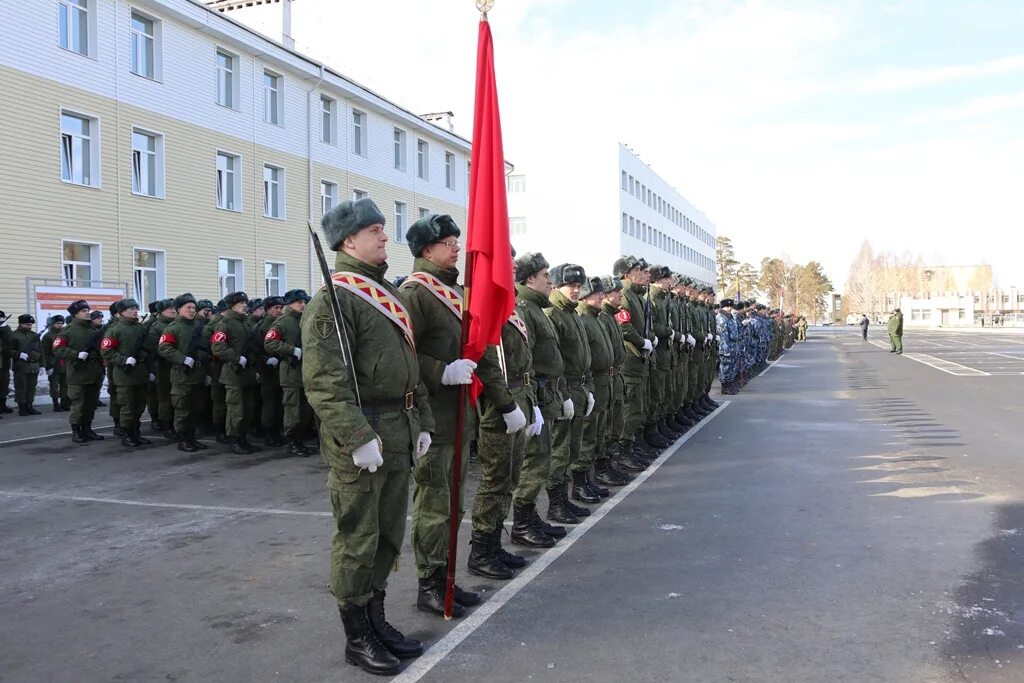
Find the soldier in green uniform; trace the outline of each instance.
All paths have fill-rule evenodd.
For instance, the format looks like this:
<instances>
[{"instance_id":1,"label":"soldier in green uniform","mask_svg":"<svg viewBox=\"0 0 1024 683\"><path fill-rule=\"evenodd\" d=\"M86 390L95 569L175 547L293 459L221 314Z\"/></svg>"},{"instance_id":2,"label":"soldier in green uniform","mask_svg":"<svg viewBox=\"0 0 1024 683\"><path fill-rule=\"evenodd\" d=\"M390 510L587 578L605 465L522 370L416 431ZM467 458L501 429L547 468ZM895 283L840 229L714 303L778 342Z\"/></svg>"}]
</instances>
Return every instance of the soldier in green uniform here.
<instances>
[{"instance_id":1,"label":"soldier in green uniform","mask_svg":"<svg viewBox=\"0 0 1024 683\"><path fill-rule=\"evenodd\" d=\"M469 461L469 442L476 429L476 412L467 406L464 433L455 433L458 385L470 385L477 362L461 357L462 288L458 284L459 229L449 215L429 215L417 221L407 230L406 241L414 258L413 272L398 288L411 319L422 383L426 387L436 426L429 451L417 462L413 472L414 485L411 540L419 579L418 609L443 616L445 580L449 535L450 484L455 476L465 482ZM456 589L454 615L461 616L464 606L479 603L479 596ZM472 541L475 553L489 547L491 534L481 535L474 531ZM462 441L462 472L452 472L456 439ZM464 504L459 500L460 517L452 523L460 524ZM483 567L470 567L479 573Z\"/></svg>"},{"instance_id":2,"label":"soldier in green uniform","mask_svg":"<svg viewBox=\"0 0 1024 683\"><path fill-rule=\"evenodd\" d=\"M285 444L281 431L283 418L282 391L280 376L280 360L265 348L265 338L274 322L284 313L284 298L280 296L268 296L260 302L261 308L266 313L261 317L254 317L251 313L249 318L255 333L253 345L252 360L258 370L259 400L256 408L259 430L253 430L253 435L262 435L265 445L269 447L279 447Z\"/></svg>"},{"instance_id":3,"label":"soldier in green uniform","mask_svg":"<svg viewBox=\"0 0 1024 683\"><path fill-rule=\"evenodd\" d=\"M797 328L797 341L807 341L807 336L808 322L804 316L800 316L798 319Z\"/></svg>"},{"instance_id":4,"label":"soldier in green uniform","mask_svg":"<svg viewBox=\"0 0 1024 683\"><path fill-rule=\"evenodd\" d=\"M69 395L71 402L69 421L71 426L73 443L104 439L91 428L104 376L99 347L101 330L91 323L89 304L84 300L77 300L68 306L68 311L73 320L54 340L53 351L57 357L64 360L68 375Z\"/></svg>"},{"instance_id":5,"label":"soldier in green uniform","mask_svg":"<svg viewBox=\"0 0 1024 683\"><path fill-rule=\"evenodd\" d=\"M889 319L887 325L887 330L890 338L891 348L890 353L903 354L903 349L902 339L903 333L903 324L904 318L900 308L895 308L893 314Z\"/></svg>"},{"instance_id":6,"label":"soldier in green uniform","mask_svg":"<svg viewBox=\"0 0 1024 683\"><path fill-rule=\"evenodd\" d=\"M516 299L516 311L525 324L533 362L533 388L543 419L539 433L527 440L526 449L518 483L513 492L513 507L532 517L536 515L535 505L540 492L546 485L550 472L552 423L565 415L567 406L571 408L572 404L564 387L564 362L558 346L558 337L554 325L545 312L551 305L549 298L552 286L548 263L541 253L527 253L515 259ZM562 488L548 490L549 504L547 515L552 521L575 524L579 523L579 517L569 512L567 496ZM545 533L558 539L567 534L564 527L539 522Z\"/></svg>"},{"instance_id":7,"label":"soldier in green uniform","mask_svg":"<svg viewBox=\"0 0 1024 683\"><path fill-rule=\"evenodd\" d=\"M165 438L173 440L178 440L173 428L173 412L171 394L170 365L162 360L158 351L159 339L166 327L172 323L177 316L174 304L174 299L163 299L156 305L157 311L155 320L148 329L146 346L148 374L155 388L158 410L157 417Z\"/></svg>"},{"instance_id":8,"label":"soldier in green uniform","mask_svg":"<svg viewBox=\"0 0 1024 683\"><path fill-rule=\"evenodd\" d=\"M279 378L283 393L283 422L290 455L304 457L317 451L303 444L303 435L308 428L311 418L309 406L302 384L302 360L303 354L301 324L303 313L309 300L307 292L301 289L294 289L285 293L283 300L285 306L283 315L276 318L264 337L264 346L268 355L279 361Z\"/></svg>"},{"instance_id":9,"label":"soldier in green uniform","mask_svg":"<svg viewBox=\"0 0 1024 683\"><path fill-rule=\"evenodd\" d=\"M611 383L614 370L614 357L613 340L606 325L601 322L604 287L601 277L589 277L580 288L577 312L585 332L586 343L589 347L591 356L590 375L592 379L594 403L593 409L584 421L580 458L570 466L574 480L582 475L585 486L600 498L608 497L610 491L604 486L621 486L628 483L628 478L612 468L604 448L608 414L611 401ZM619 332L615 331L615 339L619 340Z\"/></svg>"},{"instance_id":10,"label":"soldier in green uniform","mask_svg":"<svg viewBox=\"0 0 1024 683\"><path fill-rule=\"evenodd\" d=\"M263 350L262 343L263 336L267 330L265 323L267 323L266 307L262 298L250 299L247 305L247 321L255 336L250 353L252 363L257 375L257 383L262 390L261 381L265 367L266 356ZM263 405L263 396L262 391L254 391L253 396L253 418L249 427L251 436L258 438L263 438L267 435L262 425ZM280 411L279 399L276 405L271 407L270 414L277 416ZM277 439L272 438L270 445L282 445L276 443Z\"/></svg>"},{"instance_id":11,"label":"soldier in green uniform","mask_svg":"<svg viewBox=\"0 0 1024 683\"><path fill-rule=\"evenodd\" d=\"M256 374L255 364L249 362L252 355L255 332L246 315L248 296L243 292L234 292L226 296L224 300L228 308L214 327L210 340L212 354L222 362L220 382L225 388L226 417L225 422L225 432L233 451L238 454L249 454L261 450L248 441L249 427L255 415L255 400Z\"/></svg>"},{"instance_id":12,"label":"soldier in green uniform","mask_svg":"<svg viewBox=\"0 0 1024 683\"><path fill-rule=\"evenodd\" d=\"M674 396L672 409L673 413L672 419L684 430L696 425L696 420L686 416L687 396L689 388L689 368L691 355L696 344L696 340L691 333L691 320L689 299L687 292L691 280L684 276L676 276L673 288L677 337L676 366L673 374Z\"/></svg>"},{"instance_id":13,"label":"soldier in green uniform","mask_svg":"<svg viewBox=\"0 0 1024 683\"><path fill-rule=\"evenodd\" d=\"M7 398L9 393L12 362L6 351L11 341L12 331L7 323L7 318L6 313L0 310L0 413L11 413L12 409L7 406Z\"/></svg>"},{"instance_id":14,"label":"soldier in green uniform","mask_svg":"<svg viewBox=\"0 0 1024 683\"><path fill-rule=\"evenodd\" d=\"M399 554L404 537L410 471L416 459L427 454L435 424L419 367L408 312L387 278L385 218L369 197L355 201L343 201L321 219L328 247L338 252L332 282L340 305L344 331L338 329L326 290L321 290L310 301L302 317L303 381L310 404L319 418L321 453L329 468L328 481L335 524L331 556L331 590L337 602L346 634L345 660L374 674L395 674L400 667L398 658L422 655L422 644L406 637L386 621L384 605L388 577Z\"/></svg>"},{"instance_id":15,"label":"soldier in green uniform","mask_svg":"<svg viewBox=\"0 0 1024 683\"><path fill-rule=\"evenodd\" d=\"M655 337L654 363L650 373L651 381L651 399L653 426L657 433L670 443L674 443L682 434L668 425L672 394L671 379L674 361L675 331L672 325L669 293L674 280L671 270L664 266L653 265L647 269L650 279L648 294L651 301L652 327Z\"/></svg>"},{"instance_id":16,"label":"soldier in green uniform","mask_svg":"<svg viewBox=\"0 0 1024 683\"><path fill-rule=\"evenodd\" d=\"M719 405L711 399L709 393L714 381L715 374L718 363L718 348L716 332L717 328L714 307L715 294L713 288L705 287L702 314L706 332L706 350L704 364L700 376L700 384L696 401L698 406L704 410L706 414L711 414Z\"/></svg>"},{"instance_id":17,"label":"soldier in green uniform","mask_svg":"<svg viewBox=\"0 0 1024 683\"><path fill-rule=\"evenodd\" d=\"M211 408L211 419L217 443L230 444L230 440L225 433L226 410L225 395L225 387L220 381L223 364L213 353L210 342L215 327L220 322L227 307L222 298L213 309L213 313L208 320L204 328L205 347L210 353L209 375L210 379L209 383Z\"/></svg>"},{"instance_id":18,"label":"soldier in green uniform","mask_svg":"<svg viewBox=\"0 0 1024 683\"><path fill-rule=\"evenodd\" d=\"M613 467L619 475L632 479L631 473L643 471L646 467L634 458L631 447L622 447L621 436L623 429L623 405L625 398L625 385L623 377L623 369L626 351L619 320L629 314L622 307L622 281L617 277L605 276L602 280L602 312L598 319L605 327L612 342L613 361L609 389L609 406L605 432L605 442L602 448L603 452L610 461L609 467ZM601 460L596 462L600 475Z\"/></svg>"},{"instance_id":19,"label":"soldier in green uniform","mask_svg":"<svg viewBox=\"0 0 1024 683\"><path fill-rule=\"evenodd\" d=\"M19 409L19 417L42 414L33 407L42 353L39 337L32 328L36 320L29 313L18 316L18 324L6 348L6 356L11 359L15 388L15 400Z\"/></svg>"},{"instance_id":20,"label":"soldier in green uniform","mask_svg":"<svg viewBox=\"0 0 1024 683\"><path fill-rule=\"evenodd\" d=\"M208 299L198 299L195 305L196 309L195 324L201 331L197 346L200 354L204 361L201 368L197 371L201 374L196 387L192 392L192 403L191 427L194 432L199 429L208 430L212 427L211 401L210 392L212 381L210 375L210 359L209 336L205 328L212 317L213 302ZM173 404L173 373L172 375L172 408ZM195 441L200 447L204 447L203 442Z\"/></svg>"},{"instance_id":21,"label":"soldier in green uniform","mask_svg":"<svg viewBox=\"0 0 1024 683\"><path fill-rule=\"evenodd\" d=\"M120 423L120 406L117 393L117 387L113 379L113 368L104 360L103 362L109 400L109 414L113 422L113 434L118 437L123 435ZM106 337L107 331L118 323L120 314L120 308L121 300L109 304L109 318L101 324L101 340ZM100 311L93 311L91 317L95 323ZM104 404L100 402L100 407Z\"/></svg>"},{"instance_id":22,"label":"soldier in green uniform","mask_svg":"<svg viewBox=\"0 0 1024 683\"><path fill-rule=\"evenodd\" d=\"M162 432L163 428L159 420L159 403L155 381L156 377L148 366L147 369L147 408L150 418L150 429L154 432ZM147 306L148 312L143 321L143 325L147 332L147 345L149 342L149 329L157 322L158 316L157 311L160 304L160 300L150 302Z\"/></svg>"},{"instance_id":23,"label":"soldier in green uniform","mask_svg":"<svg viewBox=\"0 0 1024 683\"><path fill-rule=\"evenodd\" d=\"M140 418L145 409L148 389L147 354L146 344L148 332L139 320L139 304L133 299L125 299L118 302L119 319L117 323L108 327L100 344L101 354L108 368L112 370L112 386L116 389L120 411L119 418L122 435L121 445L135 447L151 443L140 435Z\"/></svg>"},{"instance_id":24,"label":"soldier in green uniform","mask_svg":"<svg viewBox=\"0 0 1024 683\"><path fill-rule=\"evenodd\" d=\"M202 345L205 338L203 322L197 314L197 302L191 293L185 293L175 298L174 305L176 312L176 319L165 327L158 341L158 352L169 368L174 421L173 428L178 440L178 451L193 452L208 448L196 436L196 421L197 395L206 388L207 368L210 353Z\"/></svg>"},{"instance_id":25,"label":"soldier in green uniform","mask_svg":"<svg viewBox=\"0 0 1024 683\"><path fill-rule=\"evenodd\" d=\"M70 404L68 393L67 376L64 361L56 357L53 352L53 343L60 332L64 329L65 319L61 314L49 317L47 333L42 337L41 344L43 355L43 361L49 384L49 394L53 404L53 412L61 412L67 410Z\"/></svg>"}]
</instances>

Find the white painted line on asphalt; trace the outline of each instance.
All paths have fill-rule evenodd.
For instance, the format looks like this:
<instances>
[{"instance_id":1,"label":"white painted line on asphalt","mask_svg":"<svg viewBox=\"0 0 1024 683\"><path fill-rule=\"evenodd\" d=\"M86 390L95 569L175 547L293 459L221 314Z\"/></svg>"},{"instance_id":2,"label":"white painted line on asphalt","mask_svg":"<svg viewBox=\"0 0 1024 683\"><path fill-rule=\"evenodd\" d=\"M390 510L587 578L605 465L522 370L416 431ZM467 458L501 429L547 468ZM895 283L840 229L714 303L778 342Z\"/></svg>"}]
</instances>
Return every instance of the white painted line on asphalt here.
<instances>
[{"instance_id":1,"label":"white painted line on asphalt","mask_svg":"<svg viewBox=\"0 0 1024 683\"><path fill-rule=\"evenodd\" d=\"M1003 353L993 352L985 352L986 354L996 356L1007 358L1019 361L1024 361L1024 358L1017 356L1007 354Z\"/></svg>"},{"instance_id":2,"label":"white painted line on asphalt","mask_svg":"<svg viewBox=\"0 0 1024 683\"><path fill-rule=\"evenodd\" d=\"M547 551L457 625L400 674L392 679L393 683L414 683L424 676L462 642L566 551L624 499L650 477L692 437L730 405L731 401L723 401L718 409L678 440L674 446L663 454L648 468L597 509L553 548Z\"/></svg>"},{"instance_id":3,"label":"white painted line on asphalt","mask_svg":"<svg viewBox=\"0 0 1024 683\"><path fill-rule=\"evenodd\" d=\"M255 508L190 504L178 504L84 496L73 496L21 491L0 491L0 496L11 498L24 498L45 500L102 503L144 507L234 513L265 514L324 517L333 517L331 512L304 511L268 508Z\"/></svg>"},{"instance_id":4,"label":"white painted line on asphalt","mask_svg":"<svg viewBox=\"0 0 1024 683\"><path fill-rule=\"evenodd\" d=\"M951 361L942 359L926 354L911 353L913 354L903 353L904 357L929 366L949 374L957 376L988 376L989 373ZM960 369L965 372L956 372L942 365L953 366Z\"/></svg>"}]
</instances>

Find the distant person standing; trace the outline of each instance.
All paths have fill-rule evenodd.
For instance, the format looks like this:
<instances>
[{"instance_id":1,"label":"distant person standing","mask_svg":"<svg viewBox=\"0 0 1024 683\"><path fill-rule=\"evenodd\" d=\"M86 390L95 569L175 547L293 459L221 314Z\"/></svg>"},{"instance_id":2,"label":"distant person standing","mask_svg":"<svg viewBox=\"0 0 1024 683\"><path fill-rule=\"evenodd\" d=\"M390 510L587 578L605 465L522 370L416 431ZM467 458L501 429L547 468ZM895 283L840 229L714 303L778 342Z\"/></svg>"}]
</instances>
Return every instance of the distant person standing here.
<instances>
[{"instance_id":1,"label":"distant person standing","mask_svg":"<svg viewBox=\"0 0 1024 683\"><path fill-rule=\"evenodd\" d=\"M870 323L870 321L866 314L863 314L859 324L861 328L862 334L862 339L866 341L868 336L868 330Z\"/></svg>"},{"instance_id":2,"label":"distant person standing","mask_svg":"<svg viewBox=\"0 0 1024 683\"><path fill-rule=\"evenodd\" d=\"M900 309L896 307L893 314L889 319L887 328L890 338L891 348L890 353L902 354L903 350L902 342L903 330L903 315Z\"/></svg>"}]
</instances>

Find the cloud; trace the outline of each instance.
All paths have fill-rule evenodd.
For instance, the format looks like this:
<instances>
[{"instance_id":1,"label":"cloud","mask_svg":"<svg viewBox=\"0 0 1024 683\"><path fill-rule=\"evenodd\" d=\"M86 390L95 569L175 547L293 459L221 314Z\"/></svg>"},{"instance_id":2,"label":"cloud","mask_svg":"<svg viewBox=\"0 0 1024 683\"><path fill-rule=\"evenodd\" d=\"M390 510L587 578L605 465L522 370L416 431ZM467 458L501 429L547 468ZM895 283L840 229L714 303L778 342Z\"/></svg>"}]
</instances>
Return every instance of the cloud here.
<instances>
[{"instance_id":1,"label":"cloud","mask_svg":"<svg viewBox=\"0 0 1024 683\"><path fill-rule=\"evenodd\" d=\"M1024 108L1024 92L1009 94L1004 94L974 98L960 106L941 109L912 116L908 118L908 123L949 122L955 122L964 121L992 114Z\"/></svg>"},{"instance_id":2,"label":"cloud","mask_svg":"<svg viewBox=\"0 0 1024 683\"><path fill-rule=\"evenodd\" d=\"M885 68L866 77L854 80L849 86L853 89L868 92L897 92L952 82L1007 74L1024 71L1024 55L1016 55L979 63L914 69Z\"/></svg>"}]
</instances>

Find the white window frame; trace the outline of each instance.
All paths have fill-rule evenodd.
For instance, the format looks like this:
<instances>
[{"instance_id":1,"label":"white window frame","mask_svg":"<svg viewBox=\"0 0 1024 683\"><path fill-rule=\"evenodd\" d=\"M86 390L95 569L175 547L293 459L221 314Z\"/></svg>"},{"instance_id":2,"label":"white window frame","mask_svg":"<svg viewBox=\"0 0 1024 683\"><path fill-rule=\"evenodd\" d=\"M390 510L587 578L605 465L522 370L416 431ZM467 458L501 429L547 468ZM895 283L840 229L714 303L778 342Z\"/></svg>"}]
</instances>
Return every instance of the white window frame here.
<instances>
[{"instance_id":1,"label":"white window frame","mask_svg":"<svg viewBox=\"0 0 1024 683\"><path fill-rule=\"evenodd\" d=\"M321 93L320 97L321 125L320 138L321 142L334 146L337 144L337 100Z\"/></svg>"},{"instance_id":2,"label":"white window frame","mask_svg":"<svg viewBox=\"0 0 1024 683\"><path fill-rule=\"evenodd\" d=\"M216 207L221 210L232 211L238 213L242 213L242 160L242 156L226 150L218 149L215 153L216 188L217 194ZM221 197L227 198L226 193L222 191L222 180L221 169L219 165L219 161L222 156L233 159L236 165L236 169L224 169L225 174L230 170L233 175L233 181L231 185L232 192L236 203L236 208L228 207L225 202L223 206L220 200Z\"/></svg>"},{"instance_id":3,"label":"white window frame","mask_svg":"<svg viewBox=\"0 0 1024 683\"><path fill-rule=\"evenodd\" d=\"M455 181L454 170L455 156L452 152L445 151L445 185L447 189L455 190Z\"/></svg>"},{"instance_id":4,"label":"white window frame","mask_svg":"<svg viewBox=\"0 0 1024 683\"><path fill-rule=\"evenodd\" d=\"M286 220L287 213L286 208L286 172L284 167L265 163L263 167L264 171L263 176L264 200L264 217L279 220ZM276 195L279 212L276 215L270 211L272 207L271 196L270 192L273 191ZM280 175L275 179L268 179L267 174L268 171L278 171Z\"/></svg>"},{"instance_id":5,"label":"white window frame","mask_svg":"<svg viewBox=\"0 0 1024 683\"><path fill-rule=\"evenodd\" d=\"M157 249L144 246L134 246L132 253L132 282L133 296L143 307L148 302L166 298L166 252L161 249ZM155 292L149 293L141 291L139 286L140 282L139 273L151 271L155 274ZM155 267L137 265L137 255L140 251L155 254Z\"/></svg>"},{"instance_id":6,"label":"white window frame","mask_svg":"<svg viewBox=\"0 0 1024 683\"><path fill-rule=\"evenodd\" d=\"M338 205L339 201L339 191L338 184L325 180L321 180L321 205L322 215L327 213L332 208ZM327 207L327 200L330 200L331 206Z\"/></svg>"},{"instance_id":7,"label":"white window frame","mask_svg":"<svg viewBox=\"0 0 1024 683\"><path fill-rule=\"evenodd\" d=\"M394 169L404 172L407 172L407 135L406 131L398 127L394 127L393 132L394 164Z\"/></svg>"},{"instance_id":8,"label":"white window frame","mask_svg":"<svg viewBox=\"0 0 1024 683\"><path fill-rule=\"evenodd\" d=\"M421 219L428 217L432 213L429 209L425 207L419 207L418 212L418 218Z\"/></svg>"},{"instance_id":9,"label":"white window frame","mask_svg":"<svg viewBox=\"0 0 1024 683\"><path fill-rule=\"evenodd\" d=\"M131 130L132 168L132 193L139 196L161 199L165 198L165 136L161 133L139 127L133 126ZM154 193L143 192L141 188L136 186L137 173L141 172L141 166L137 164L136 157L138 153L140 162L143 154L149 154L148 150L136 150L134 137L135 133L154 138L154 149L152 153L154 157L154 168L153 179Z\"/></svg>"},{"instance_id":10,"label":"white window frame","mask_svg":"<svg viewBox=\"0 0 1024 683\"><path fill-rule=\"evenodd\" d=\"M237 291L244 291L244 259L233 256L218 256L218 289L220 292L219 298L222 298L228 294ZM228 275L222 277L220 271L220 263L222 260L227 261L233 261L236 265L236 272L229 276L233 278L234 286L230 288L225 288L224 284Z\"/></svg>"},{"instance_id":11,"label":"white window frame","mask_svg":"<svg viewBox=\"0 0 1024 683\"><path fill-rule=\"evenodd\" d=\"M58 46L63 50L89 58L95 59L96 31L96 13L95 0L58 0L57 5L58 14L57 37ZM75 49L73 41L74 33L71 29L74 24L74 17L85 21L84 33L86 44L83 50ZM62 42L61 25L66 23L66 29L67 42ZM80 30L78 35L83 35Z\"/></svg>"},{"instance_id":12,"label":"white window frame","mask_svg":"<svg viewBox=\"0 0 1024 683\"><path fill-rule=\"evenodd\" d=\"M421 138L417 138L417 178L427 181L429 181L429 142Z\"/></svg>"},{"instance_id":13,"label":"white window frame","mask_svg":"<svg viewBox=\"0 0 1024 683\"><path fill-rule=\"evenodd\" d=\"M352 200L357 201L360 199L368 197L369 195L367 191L356 188L353 188L352 193Z\"/></svg>"},{"instance_id":14,"label":"white window frame","mask_svg":"<svg viewBox=\"0 0 1024 683\"><path fill-rule=\"evenodd\" d=\"M88 114L81 111L69 109L61 107L59 111L58 125L60 132L59 154L61 179L64 183L85 187L101 188L101 123L99 117ZM74 170L75 163L74 154L76 137L88 141L88 182L78 182L74 179L75 175ZM87 136L79 136L73 133L64 133L63 116L73 117L89 122L89 131ZM65 178L64 171L65 164L67 164L69 175Z\"/></svg>"},{"instance_id":15,"label":"white window frame","mask_svg":"<svg viewBox=\"0 0 1024 683\"><path fill-rule=\"evenodd\" d=\"M395 230L395 241L401 243L405 243L405 233L408 229L408 207L406 203L397 201L394 204Z\"/></svg>"},{"instance_id":16,"label":"white window frame","mask_svg":"<svg viewBox=\"0 0 1024 683\"><path fill-rule=\"evenodd\" d=\"M235 53L218 45L215 48L215 100L219 106L238 111L240 106L240 57ZM228 74L231 82L223 89L230 101L226 102L222 101L221 94L222 74ZM230 59L230 68L225 68L220 65L219 60L220 54Z\"/></svg>"},{"instance_id":17,"label":"white window frame","mask_svg":"<svg viewBox=\"0 0 1024 683\"><path fill-rule=\"evenodd\" d=\"M162 21L155 17L134 7L131 7L129 29L130 36L129 43L129 68L132 73L140 77L159 82L162 81ZM151 53L150 73L144 73L136 69L140 49L145 40L151 41ZM152 33L148 34L141 32L134 27L134 20L136 15L140 18L151 23L152 27Z\"/></svg>"},{"instance_id":18,"label":"white window frame","mask_svg":"<svg viewBox=\"0 0 1024 683\"><path fill-rule=\"evenodd\" d=\"M507 191L510 193L522 193L526 192L526 177L523 175L509 175L507 181Z\"/></svg>"},{"instance_id":19,"label":"white window frame","mask_svg":"<svg viewBox=\"0 0 1024 683\"><path fill-rule=\"evenodd\" d=\"M287 266L285 262L264 260L264 297L275 296L282 296L287 290ZM269 277L267 274L267 266L278 266L278 273L276 277ZM277 281L277 290L272 292L270 286L271 281Z\"/></svg>"},{"instance_id":20,"label":"white window frame","mask_svg":"<svg viewBox=\"0 0 1024 683\"><path fill-rule=\"evenodd\" d=\"M264 101L264 122L273 125L284 127L284 76L272 70L264 68L261 82L263 87Z\"/></svg>"},{"instance_id":21,"label":"white window frame","mask_svg":"<svg viewBox=\"0 0 1024 683\"><path fill-rule=\"evenodd\" d=\"M368 121L367 114L361 110L352 109L352 153L358 156L367 157L367 127Z\"/></svg>"},{"instance_id":22,"label":"white window frame","mask_svg":"<svg viewBox=\"0 0 1024 683\"><path fill-rule=\"evenodd\" d=\"M526 235L528 227L526 217L509 217L509 227L510 235Z\"/></svg>"},{"instance_id":23,"label":"white window frame","mask_svg":"<svg viewBox=\"0 0 1024 683\"><path fill-rule=\"evenodd\" d=\"M102 280L102 247L100 243L87 240L69 238L60 240L61 280L64 286L75 287L92 287L91 283ZM90 257L88 262L82 261L67 261L64 257L64 248L66 244L84 245L90 247ZM77 276L77 268L72 271L73 277L68 278L66 269L69 265L73 267L77 266L88 265L90 269L90 276L88 280L83 280ZM84 282L87 284L74 284L77 282Z\"/></svg>"}]
</instances>

